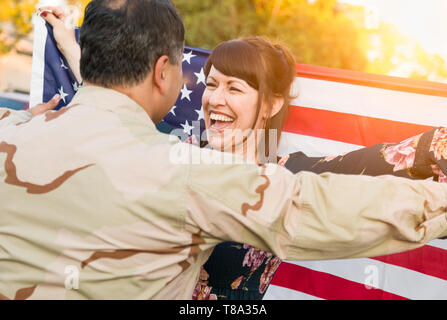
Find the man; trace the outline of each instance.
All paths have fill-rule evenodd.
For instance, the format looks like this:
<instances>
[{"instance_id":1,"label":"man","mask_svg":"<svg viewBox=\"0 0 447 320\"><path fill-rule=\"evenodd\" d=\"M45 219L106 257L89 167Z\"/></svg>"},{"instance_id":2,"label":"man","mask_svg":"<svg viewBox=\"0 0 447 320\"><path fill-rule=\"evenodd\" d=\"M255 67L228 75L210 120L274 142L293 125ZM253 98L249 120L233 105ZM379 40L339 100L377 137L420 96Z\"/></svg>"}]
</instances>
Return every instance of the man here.
<instances>
[{"instance_id":1,"label":"man","mask_svg":"<svg viewBox=\"0 0 447 320\"><path fill-rule=\"evenodd\" d=\"M184 144L158 132L154 125L169 112L182 86L181 56L184 40L184 26L175 8L168 0L93 0L87 7L80 35L81 55L81 75L85 82L69 106L56 112L48 112L32 117L28 112L0 111L0 298L9 299L190 299L202 264L206 261L214 246L223 241L237 241L270 251L283 259L327 259L372 256L416 248L433 239L447 236L446 204L447 186L427 181L412 181L390 177L379 178L305 173L294 176L285 169L271 165L261 167L251 164L230 163L212 164L189 162L198 154L202 160L222 157L221 153ZM267 169L275 169L271 175Z\"/></svg>"}]
</instances>

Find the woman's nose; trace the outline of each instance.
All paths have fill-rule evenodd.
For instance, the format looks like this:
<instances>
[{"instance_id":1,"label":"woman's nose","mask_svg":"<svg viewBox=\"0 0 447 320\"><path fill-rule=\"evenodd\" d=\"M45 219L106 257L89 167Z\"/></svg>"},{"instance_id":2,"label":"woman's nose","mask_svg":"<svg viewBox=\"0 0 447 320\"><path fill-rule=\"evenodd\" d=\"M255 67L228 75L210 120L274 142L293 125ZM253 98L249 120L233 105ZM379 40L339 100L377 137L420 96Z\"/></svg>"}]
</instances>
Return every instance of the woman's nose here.
<instances>
[{"instance_id":1,"label":"woman's nose","mask_svg":"<svg viewBox=\"0 0 447 320\"><path fill-rule=\"evenodd\" d=\"M209 104L214 105L212 106L224 105L225 103L225 95L224 88L223 88L220 86L213 90L209 97Z\"/></svg>"}]
</instances>

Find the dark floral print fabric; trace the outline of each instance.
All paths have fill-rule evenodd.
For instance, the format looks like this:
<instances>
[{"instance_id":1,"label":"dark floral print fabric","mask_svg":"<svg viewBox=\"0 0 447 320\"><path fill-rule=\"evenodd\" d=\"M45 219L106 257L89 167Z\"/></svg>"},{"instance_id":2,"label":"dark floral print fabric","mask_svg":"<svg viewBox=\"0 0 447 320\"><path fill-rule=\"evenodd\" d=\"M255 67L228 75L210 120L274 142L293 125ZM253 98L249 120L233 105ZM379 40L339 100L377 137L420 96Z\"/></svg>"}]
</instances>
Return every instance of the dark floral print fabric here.
<instances>
[{"instance_id":1,"label":"dark floral print fabric","mask_svg":"<svg viewBox=\"0 0 447 320\"><path fill-rule=\"evenodd\" d=\"M268 252L253 247L246 244L242 244L233 242L224 242L216 247L207 262L202 268L199 281L198 280L192 299L203 300L258 300L262 299L275 273L281 262L279 258Z\"/></svg>"},{"instance_id":2,"label":"dark floral print fabric","mask_svg":"<svg viewBox=\"0 0 447 320\"><path fill-rule=\"evenodd\" d=\"M373 176L384 175L393 175L413 179L432 179L435 181L443 182L447 181L446 175L447 171L447 128L440 127L410 138L398 143L390 144L384 143L361 149L340 156L324 157L308 157L301 152L291 154L284 166L294 173L301 171L311 171L318 174L326 172L345 174L361 174Z\"/></svg>"}]
</instances>

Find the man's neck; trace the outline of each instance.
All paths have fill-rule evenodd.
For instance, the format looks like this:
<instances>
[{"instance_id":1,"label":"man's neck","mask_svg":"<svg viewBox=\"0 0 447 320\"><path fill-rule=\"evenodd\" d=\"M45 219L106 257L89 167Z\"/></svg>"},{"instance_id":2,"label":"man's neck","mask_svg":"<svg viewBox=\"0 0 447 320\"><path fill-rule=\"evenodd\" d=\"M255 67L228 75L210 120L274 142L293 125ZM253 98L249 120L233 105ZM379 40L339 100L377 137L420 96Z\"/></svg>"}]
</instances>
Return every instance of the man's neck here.
<instances>
[{"instance_id":1,"label":"man's neck","mask_svg":"<svg viewBox=\"0 0 447 320\"><path fill-rule=\"evenodd\" d=\"M123 94L127 96L134 101L147 113L154 123L158 122L158 119L153 119L156 118L154 113L156 105L153 101L152 95L150 93L151 89L146 86L142 85L131 86L133 87L114 86L107 89L114 90ZM99 86L99 85L87 82L85 82L84 86Z\"/></svg>"}]
</instances>

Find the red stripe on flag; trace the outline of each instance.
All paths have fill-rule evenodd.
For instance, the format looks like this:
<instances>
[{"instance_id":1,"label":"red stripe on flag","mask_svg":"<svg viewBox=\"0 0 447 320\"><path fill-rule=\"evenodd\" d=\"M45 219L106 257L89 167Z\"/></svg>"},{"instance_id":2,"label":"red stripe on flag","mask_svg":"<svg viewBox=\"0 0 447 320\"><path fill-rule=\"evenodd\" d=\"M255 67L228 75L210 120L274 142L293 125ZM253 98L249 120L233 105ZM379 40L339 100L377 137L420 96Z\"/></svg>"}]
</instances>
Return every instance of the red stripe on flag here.
<instances>
[{"instance_id":1,"label":"red stripe on flag","mask_svg":"<svg viewBox=\"0 0 447 320\"><path fill-rule=\"evenodd\" d=\"M317 109L292 106L289 116L284 127L284 131L304 135L338 141L363 146L370 146L384 142L398 142L432 129L433 127L370 117Z\"/></svg>"},{"instance_id":2,"label":"red stripe on flag","mask_svg":"<svg viewBox=\"0 0 447 320\"><path fill-rule=\"evenodd\" d=\"M386 263L402 267L428 275L442 279L447 281L447 250L427 245L426 246L413 250L395 254L372 258L372 259Z\"/></svg>"},{"instance_id":3,"label":"red stripe on flag","mask_svg":"<svg viewBox=\"0 0 447 320\"><path fill-rule=\"evenodd\" d=\"M368 289L365 285L339 277L326 273L317 271L307 268L289 263L283 262L279 267L271 283L273 285L279 286L308 294L320 298L328 300L407 300L409 299L375 288Z\"/></svg>"}]
</instances>

